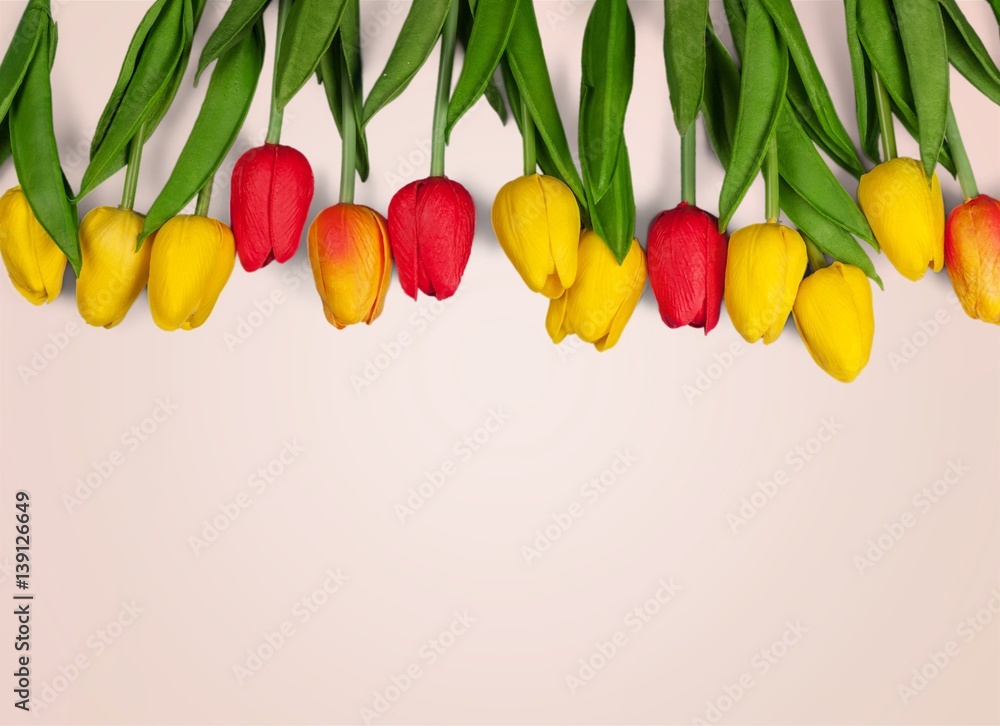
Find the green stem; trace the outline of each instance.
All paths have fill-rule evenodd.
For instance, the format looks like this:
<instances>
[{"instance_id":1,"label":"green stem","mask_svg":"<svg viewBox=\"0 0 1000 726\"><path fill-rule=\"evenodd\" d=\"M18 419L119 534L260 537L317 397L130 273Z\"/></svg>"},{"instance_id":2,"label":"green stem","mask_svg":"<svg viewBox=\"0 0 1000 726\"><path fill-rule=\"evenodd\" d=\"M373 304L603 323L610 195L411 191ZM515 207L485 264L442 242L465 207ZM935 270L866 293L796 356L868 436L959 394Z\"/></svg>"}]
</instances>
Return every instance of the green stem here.
<instances>
[{"instance_id":1,"label":"green stem","mask_svg":"<svg viewBox=\"0 0 1000 726\"><path fill-rule=\"evenodd\" d=\"M213 174L199 192L197 199L195 211L195 215L204 217L208 216L213 188L215 175Z\"/></svg>"},{"instance_id":2,"label":"green stem","mask_svg":"<svg viewBox=\"0 0 1000 726\"><path fill-rule=\"evenodd\" d=\"M811 238L803 234L803 238L806 244L807 254L810 266L814 272L827 266L827 262L824 254L822 251Z\"/></svg>"},{"instance_id":3,"label":"green stem","mask_svg":"<svg viewBox=\"0 0 1000 726\"><path fill-rule=\"evenodd\" d=\"M873 71L873 80L876 104L884 161L888 161L897 158L897 151L894 122L892 113L890 97L878 74Z\"/></svg>"},{"instance_id":4,"label":"green stem","mask_svg":"<svg viewBox=\"0 0 1000 726\"><path fill-rule=\"evenodd\" d=\"M283 122L283 109L278 107L276 96L277 69L282 37L292 0L278 0L278 14L275 43L274 58L274 68L272 90L271 108L266 143L271 144L279 144Z\"/></svg>"},{"instance_id":5,"label":"green stem","mask_svg":"<svg viewBox=\"0 0 1000 726\"><path fill-rule=\"evenodd\" d=\"M341 115L342 155L340 203L353 203L355 194L357 132L354 111L353 88L345 59L341 53Z\"/></svg>"},{"instance_id":6,"label":"green stem","mask_svg":"<svg viewBox=\"0 0 1000 726\"><path fill-rule=\"evenodd\" d=\"M681 137L681 165L682 187L682 200L690 206L696 206L696 145L697 139L696 124L692 123L690 127Z\"/></svg>"},{"instance_id":7,"label":"green stem","mask_svg":"<svg viewBox=\"0 0 1000 726\"><path fill-rule=\"evenodd\" d=\"M958 125L952 106L949 103L947 122L947 132L946 136L951 148L951 154L955 164L958 180L966 202L980 195L974 174Z\"/></svg>"},{"instance_id":8,"label":"green stem","mask_svg":"<svg viewBox=\"0 0 1000 726\"><path fill-rule=\"evenodd\" d=\"M537 164L536 139L535 126L523 94L522 93L521 104L522 134L523 144L524 175L528 176L536 173Z\"/></svg>"},{"instance_id":9,"label":"green stem","mask_svg":"<svg viewBox=\"0 0 1000 726\"><path fill-rule=\"evenodd\" d=\"M134 205L138 182L145 131L145 122L144 120L130 143L125 182L124 183L120 208L124 210L132 210Z\"/></svg>"},{"instance_id":10,"label":"green stem","mask_svg":"<svg viewBox=\"0 0 1000 726\"><path fill-rule=\"evenodd\" d=\"M432 141L431 176L444 176L447 118L450 95L460 0L453 0L441 35L441 51L433 123Z\"/></svg>"},{"instance_id":11,"label":"green stem","mask_svg":"<svg viewBox=\"0 0 1000 726\"><path fill-rule=\"evenodd\" d=\"M779 173L777 140L775 137L770 143L766 155L764 165L765 187L765 209L768 222L778 222L780 215L780 199L779 188L780 180Z\"/></svg>"}]
</instances>

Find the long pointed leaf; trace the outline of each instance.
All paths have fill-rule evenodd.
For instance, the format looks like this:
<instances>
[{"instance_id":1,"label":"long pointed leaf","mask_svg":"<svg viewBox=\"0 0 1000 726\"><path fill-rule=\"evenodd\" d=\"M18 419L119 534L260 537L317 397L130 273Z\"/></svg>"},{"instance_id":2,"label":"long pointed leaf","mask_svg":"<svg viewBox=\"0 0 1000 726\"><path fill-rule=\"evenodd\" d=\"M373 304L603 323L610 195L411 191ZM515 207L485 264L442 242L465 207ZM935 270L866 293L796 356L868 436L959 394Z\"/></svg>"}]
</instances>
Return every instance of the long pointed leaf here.
<instances>
[{"instance_id":1,"label":"long pointed leaf","mask_svg":"<svg viewBox=\"0 0 1000 726\"><path fill-rule=\"evenodd\" d=\"M81 261L78 237L78 220L76 207L71 201L60 162L53 124L53 112L49 70L51 19L45 16L36 50L19 89L9 108L10 139L15 169L21 186L35 216L45 230L67 257L75 272L79 273Z\"/></svg>"},{"instance_id":2,"label":"long pointed leaf","mask_svg":"<svg viewBox=\"0 0 1000 726\"><path fill-rule=\"evenodd\" d=\"M451 5L452 0L414 0L383 71L369 93L364 105L362 117L364 126L382 108L397 97L407 86L429 57L439 38Z\"/></svg>"},{"instance_id":3,"label":"long pointed leaf","mask_svg":"<svg viewBox=\"0 0 1000 726\"><path fill-rule=\"evenodd\" d=\"M284 108L314 74L323 55L328 49L339 26L346 4L346 0L296 0L288 13L275 69L274 98L278 108Z\"/></svg>"},{"instance_id":4,"label":"long pointed leaf","mask_svg":"<svg viewBox=\"0 0 1000 726\"><path fill-rule=\"evenodd\" d=\"M943 9L942 17L944 21L949 58L953 66L979 90L994 102L1000 104L1000 71L981 40L963 13L955 0L939 0Z\"/></svg>"},{"instance_id":5,"label":"long pointed leaf","mask_svg":"<svg viewBox=\"0 0 1000 726\"><path fill-rule=\"evenodd\" d=\"M747 11L747 24L741 78L741 89L737 125L733 140L732 158L726 174L720 196L720 229L725 229L758 173L775 131L778 117L783 104L787 83L789 60L787 50L770 17L758 0L749 0Z\"/></svg>"},{"instance_id":6,"label":"long pointed leaf","mask_svg":"<svg viewBox=\"0 0 1000 726\"><path fill-rule=\"evenodd\" d=\"M949 73L946 36L938 0L895 0L896 16L911 82L917 116L921 157L926 176L930 177L936 167L945 136L949 98Z\"/></svg>"},{"instance_id":7,"label":"long pointed leaf","mask_svg":"<svg viewBox=\"0 0 1000 726\"><path fill-rule=\"evenodd\" d=\"M16 93L20 87L35 53L45 26L49 23L49 14L41 2L31 2L21 16L15 32L0 64L0 120L5 117Z\"/></svg>"},{"instance_id":8,"label":"long pointed leaf","mask_svg":"<svg viewBox=\"0 0 1000 726\"><path fill-rule=\"evenodd\" d=\"M630 163L626 142L623 140L619 147L619 155L612 181L607 191L601 199L591 203L590 214L594 230L614 254L619 264L623 262L628 253L634 238L636 210L632 182Z\"/></svg>"},{"instance_id":9,"label":"long pointed leaf","mask_svg":"<svg viewBox=\"0 0 1000 726\"><path fill-rule=\"evenodd\" d=\"M664 57L674 121L679 134L683 135L697 118L704 94L707 59L706 35L709 18L709 0L688 0L681 2L674 0L664 0L665 23L664 36Z\"/></svg>"},{"instance_id":10,"label":"long pointed leaf","mask_svg":"<svg viewBox=\"0 0 1000 726\"><path fill-rule=\"evenodd\" d=\"M706 40L707 56L705 91L702 104L703 118L710 144L724 169L729 167L732 154L732 146L738 115L740 84L740 74L735 62L727 49L722 42L709 22Z\"/></svg>"},{"instance_id":11,"label":"long pointed leaf","mask_svg":"<svg viewBox=\"0 0 1000 726\"><path fill-rule=\"evenodd\" d=\"M447 132L449 136L456 123L475 103L485 92L494 75L507 44L516 16L518 0L490 0L477 6L462 68L449 104Z\"/></svg>"},{"instance_id":12,"label":"long pointed leaf","mask_svg":"<svg viewBox=\"0 0 1000 726\"><path fill-rule=\"evenodd\" d=\"M189 137L165 186L151 206L145 218L143 228L138 240L139 244L168 220L180 212L195 196L219 168L236 139L247 115L262 68L264 49L263 29L258 21L249 34L223 52L214 68L204 101Z\"/></svg>"},{"instance_id":13,"label":"long pointed leaf","mask_svg":"<svg viewBox=\"0 0 1000 726\"><path fill-rule=\"evenodd\" d=\"M223 17L208 39L200 56L195 79L196 84L207 67L245 37L253 28L262 15L270 0L233 0L226 11Z\"/></svg>"},{"instance_id":14,"label":"long pointed leaf","mask_svg":"<svg viewBox=\"0 0 1000 726\"><path fill-rule=\"evenodd\" d=\"M856 113L863 150L869 158L877 162L879 158L878 140L879 133L876 102L870 65L858 36L858 0L845 0L845 13L848 45L854 82Z\"/></svg>"}]
</instances>

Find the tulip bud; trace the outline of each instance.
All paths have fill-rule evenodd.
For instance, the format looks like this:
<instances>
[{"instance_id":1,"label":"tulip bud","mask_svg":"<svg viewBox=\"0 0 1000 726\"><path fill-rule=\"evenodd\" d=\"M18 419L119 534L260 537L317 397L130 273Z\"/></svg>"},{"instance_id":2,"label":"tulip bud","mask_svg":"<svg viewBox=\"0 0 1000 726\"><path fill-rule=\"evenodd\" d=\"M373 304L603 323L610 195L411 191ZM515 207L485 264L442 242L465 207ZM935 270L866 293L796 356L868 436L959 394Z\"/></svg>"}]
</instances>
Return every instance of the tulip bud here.
<instances>
[{"instance_id":1,"label":"tulip bud","mask_svg":"<svg viewBox=\"0 0 1000 726\"><path fill-rule=\"evenodd\" d=\"M651 283L663 322L671 328L686 326L704 329L706 334L714 328L718 322L725 278L727 250L727 236L719 232L717 217L683 202L674 209L662 212L650 224L647 253Z\"/></svg>"},{"instance_id":2,"label":"tulip bud","mask_svg":"<svg viewBox=\"0 0 1000 726\"><path fill-rule=\"evenodd\" d=\"M749 342L753 343L763 338L765 344L770 344L780 336L792 307L799 285L807 267L807 252L805 242L797 231L774 222L748 226L735 232L730 238L725 276L725 295L727 311L736 330Z\"/></svg>"},{"instance_id":3,"label":"tulip bud","mask_svg":"<svg viewBox=\"0 0 1000 726\"><path fill-rule=\"evenodd\" d=\"M457 289L470 256L476 221L475 206L471 196L463 186L444 177L430 177L406 185L393 196L388 209L388 228L393 258L396 262L400 282L407 295L416 300L418 290L442 300L451 297Z\"/></svg>"},{"instance_id":4,"label":"tulip bud","mask_svg":"<svg viewBox=\"0 0 1000 726\"><path fill-rule=\"evenodd\" d=\"M608 350L617 343L642 294L647 278L646 258L638 240L634 240L625 260L619 265L612 252L598 235L591 230L585 230L581 236L578 253L579 264L576 281L562 297L550 301L546 322L547 331L554 342L558 344L569 334L575 334L583 341L594 344L598 351Z\"/></svg>"},{"instance_id":5,"label":"tulip bud","mask_svg":"<svg viewBox=\"0 0 1000 726\"><path fill-rule=\"evenodd\" d=\"M140 249L136 251L137 238L143 227L144 216L133 211L112 207L99 207L90 211L82 220L79 231L82 265L76 288L77 305L81 316L90 325L112 328L121 322L147 283L152 245L156 236L148 238Z\"/></svg>"},{"instance_id":6,"label":"tulip bud","mask_svg":"<svg viewBox=\"0 0 1000 726\"><path fill-rule=\"evenodd\" d=\"M309 257L317 290L320 295L327 320L338 329L362 322L370 324L381 314L391 277L392 263L386 220L379 214L366 206L347 203L341 203L323 210L311 224L308 235Z\"/></svg>"},{"instance_id":7,"label":"tulip bud","mask_svg":"<svg viewBox=\"0 0 1000 726\"><path fill-rule=\"evenodd\" d=\"M953 209L947 220L945 239L945 265L957 295L965 311L970 317L994 324L1000 324L1000 202L986 195L980 195Z\"/></svg>"},{"instance_id":8,"label":"tulip bud","mask_svg":"<svg viewBox=\"0 0 1000 726\"><path fill-rule=\"evenodd\" d=\"M311 167L304 155L292 147L268 143L244 153L237 162L232 173L231 210L232 228L242 266L248 271L255 271L275 260L281 263L291 258L298 248L314 192L314 181Z\"/></svg>"},{"instance_id":9,"label":"tulip bud","mask_svg":"<svg viewBox=\"0 0 1000 726\"><path fill-rule=\"evenodd\" d=\"M230 228L218 220L198 215L179 215L167 221L156 234L150 262L148 297L154 324L167 331L180 329L191 330L203 324L213 309L234 268L236 254L234 237Z\"/></svg>"},{"instance_id":10,"label":"tulip bud","mask_svg":"<svg viewBox=\"0 0 1000 726\"><path fill-rule=\"evenodd\" d=\"M38 221L20 187L16 186L10 189L0 197L0 253L11 281L20 294L35 306L54 300L60 293L67 259Z\"/></svg>"},{"instance_id":11,"label":"tulip bud","mask_svg":"<svg viewBox=\"0 0 1000 726\"><path fill-rule=\"evenodd\" d=\"M550 298L559 298L576 279L580 233L580 213L575 195L563 182L553 176L533 174L516 179L503 186L497 194L492 210L492 224L500 245L528 287Z\"/></svg>"},{"instance_id":12,"label":"tulip bud","mask_svg":"<svg viewBox=\"0 0 1000 726\"><path fill-rule=\"evenodd\" d=\"M831 376L841 382L852 382L869 362L874 334L874 320L871 287L865 273L857 267L834 262L831 266L817 270L800 284L793 308L793 317L801 338L814 361Z\"/></svg>"},{"instance_id":13,"label":"tulip bud","mask_svg":"<svg viewBox=\"0 0 1000 726\"><path fill-rule=\"evenodd\" d=\"M911 280L920 280L929 266L936 272L941 270L944 260L944 205L939 181L935 173L929 183L921 163L910 158L897 158L881 164L862 176L858 189L858 200L880 246L895 268L904 276Z\"/></svg>"}]
</instances>

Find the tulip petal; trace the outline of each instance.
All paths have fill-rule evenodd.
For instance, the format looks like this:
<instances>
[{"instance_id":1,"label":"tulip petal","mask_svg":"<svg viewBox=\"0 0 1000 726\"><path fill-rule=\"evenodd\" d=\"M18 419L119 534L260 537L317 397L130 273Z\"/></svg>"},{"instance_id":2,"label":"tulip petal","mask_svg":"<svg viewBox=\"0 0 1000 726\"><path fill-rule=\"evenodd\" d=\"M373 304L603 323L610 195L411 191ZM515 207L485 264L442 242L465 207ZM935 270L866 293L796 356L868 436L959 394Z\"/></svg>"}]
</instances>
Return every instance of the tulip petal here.
<instances>
[{"instance_id":1,"label":"tulip petal","mask_svg":"<svg viewBox=\"0 0 1000 726\"><path fill-rule=\"evenodd\" d=\"M560 297L550 300L545 323L547 332L554 343L559 344L564 340L568 332L565 326L565 322L568 298L568 293Z\"/></svg>"},{"instance_id":2,"label":"tulip petal","mask_svg":"<svg viewBox=\"0 0 1000 726\"><path fill-rule=\"evenodd\" d=\"M622 266L627 271L631 272L631 278L628 289L611 322L608 334L601 340L594 343L597 350L602 352L611 348L617 344L625 327L640 299L644 290L647 278L647 272L644 254L638 240L633 240L633 244Z\"/></svg>"},{"instance_id":3,"label":"tulip petal","mask_svg":"<svg viewBox=\"0 0 1000 726\"><path fill-rule=\"evenodd\" d=\"M112 207L99 207L90 211L82 220L80 226L80 238L82 265L76 288L76 296L79 313L89 325L113 328L122 321L148 281L153 236L139 250L135 249L137 236L142 231L144 217L136 212Z\"/></svg>"},{"instance_id":4,"label":"tulip petal","mask_svg":"<svg viewBox=\"0 0 1000 726\"><path fill-rule=\"evenodd\" d=\"M396 264L400 283L406 295L416 300L418 289L419 264L417 235L418 236L417 197L420 182L411 182L396 192L390 202L388 210L388 226L393 258Z\"/></svg>"},{"instance_id":5,"label":"tulip petal","mask_svg":"<svg viewBox=\"0 0 1000 726\"><path fill-rule=\"evenodd\" d=\"M35 306L54 300L60 293L67 259L35 217L19 185L7 191L0 199L0 253L12 283L21 295Z\"/></svg>"}]
</instances>

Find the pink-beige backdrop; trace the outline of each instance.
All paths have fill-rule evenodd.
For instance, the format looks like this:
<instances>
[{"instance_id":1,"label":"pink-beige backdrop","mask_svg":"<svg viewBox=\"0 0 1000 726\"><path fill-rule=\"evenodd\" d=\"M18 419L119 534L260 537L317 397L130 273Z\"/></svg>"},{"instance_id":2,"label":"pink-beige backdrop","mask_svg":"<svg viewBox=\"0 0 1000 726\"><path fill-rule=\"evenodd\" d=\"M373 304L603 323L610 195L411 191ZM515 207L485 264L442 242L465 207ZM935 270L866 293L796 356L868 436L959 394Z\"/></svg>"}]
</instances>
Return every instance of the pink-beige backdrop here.
<instances>
[{"instance_id":1,"label":"pink-beige backdrop","mask_svg":"<svg viewBox=\"0 0 1000 726\"><path fill-rule=\"evenodd\" d=\"M115 331L85 329L77 317L71 282L55 304L36 310L0 283L0 557L3 598L13 593L13 496L21 488L33 497L33 715L13 709L13 618L4 605L0 632L4 723L589 723L986 724L1000 721L1000 339L997 329L965 318L943 273L911 284L878 258L886 292L875 291L876 337L870 366L854 385L839 385L814 366L791 325L776 345L745 346L724 317L715 333L664 328L648 291L617 348L603 355L570 341L555 347L544 333L545 300L528 293L496 244L488 219L493 193L521 171L519 135L481 102L454 131L446 171L470 189L480 210L477 241L459 296L444 304L408 300L394 283L377 324L338 332L325 322L304 255L249 276L238 267L209 322L195 333L166 334L153 327L144 296ZM52 1L61 36L54 72L56 127L67 175L78 186L91 134L146 2ZM678 144L671 119L661 50L662 4L632 1L637 31L636 84L627 118L641 239L652 216L679 198ZM358 200L384 211L395 188L427 173L436 55L404 93L369 125L373 171ZM318 181L313 213L336 200L340 142L320 88L310 83L289 107L283 139L310 157ZM580 48L589 2L536 2L551 73L571 139L575 137ZM840 1L795 3L836 105L853 131L853 98ZM953 73L953 99L983 190L1000 194L1000 111ZM161 188L197 113L203 89L186 85L144 153L137 208L145 208ZM409 4L362 2L366 90L383 64ZM222 172L211 212L227 218L228 174L239 152L264 140L270 86L268 61L252 112ZM702 140L699 191L704 206L715 208L722 172ZM1000 37L986 2L960 3L996 58ZM761 220L764 194L757 184L733 221L736 226ZM0 2L0 46L6 47L24 2ZM210 0L195 43L196 55L227 4ZM118 204L121 173L81 205ZM957 184L944 178L948 207L960 201ZM16 184L10 163L0 173L0 188Z\"/></svg>"}]
</instances>

